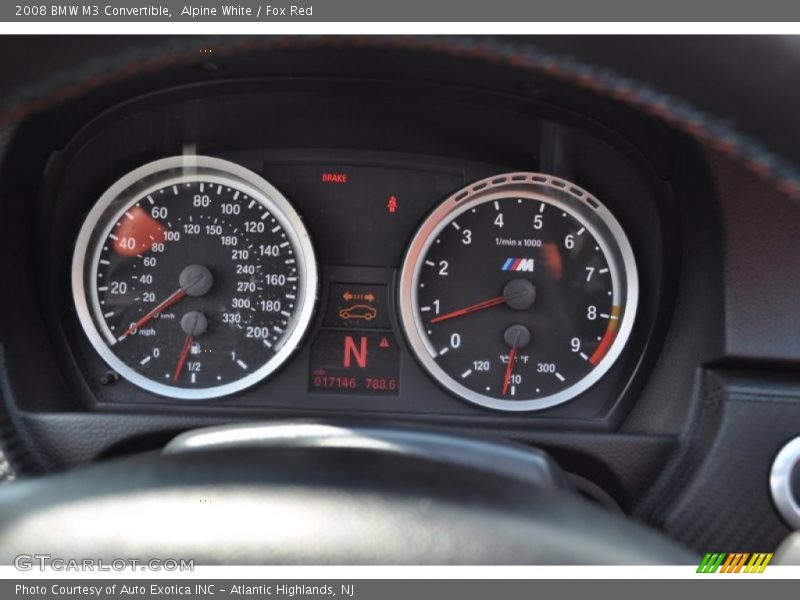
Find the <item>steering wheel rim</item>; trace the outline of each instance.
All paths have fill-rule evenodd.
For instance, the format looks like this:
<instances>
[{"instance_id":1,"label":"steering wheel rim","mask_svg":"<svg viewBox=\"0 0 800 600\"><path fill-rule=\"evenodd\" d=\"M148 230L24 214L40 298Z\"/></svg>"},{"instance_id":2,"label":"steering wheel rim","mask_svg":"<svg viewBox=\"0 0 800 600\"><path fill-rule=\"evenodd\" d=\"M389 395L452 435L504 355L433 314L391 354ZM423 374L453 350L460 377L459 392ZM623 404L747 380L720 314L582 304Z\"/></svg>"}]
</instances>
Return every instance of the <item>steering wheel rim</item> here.
<instances>
[{"instance_id":1,"label":"steering wheel rim","mask_svg":"<svg viewBox=\"0 0 800 600\"><path fill-rule=\"evenodd\" d=\"M434 430L297 423L252 425L197 431L177 437L165 450L100 463L66 473L19 482L0 491L0 560L8 564L17 554L46 553L52 556L95 556L110 560L122 556L187 558L199 564L691 564L695 556L643 526L594 506L567 490L557 466L541 452L481 438L465 438Z\"/></svg>"}]
</instances>

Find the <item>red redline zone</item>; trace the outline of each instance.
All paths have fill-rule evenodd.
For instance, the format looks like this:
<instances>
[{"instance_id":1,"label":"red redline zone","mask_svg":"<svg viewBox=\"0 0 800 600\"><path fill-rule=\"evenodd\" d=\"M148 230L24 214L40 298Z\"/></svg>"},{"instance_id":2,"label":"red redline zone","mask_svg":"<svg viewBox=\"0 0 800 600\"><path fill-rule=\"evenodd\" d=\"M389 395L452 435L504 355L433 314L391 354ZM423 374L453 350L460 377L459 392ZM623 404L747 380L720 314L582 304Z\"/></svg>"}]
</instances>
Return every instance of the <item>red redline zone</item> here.
<instances>
[{"instance_id":1,"label":"red redline zone","mask_svg":"<svg viewBox=\"0 0 800 600\"><path fill-rule=\"evenodd\" d=\"M621 310L619 306L612 306L608 327L599 345L589 359L589 363L595 366L603 359L608 352L616 337L618 329L619 317Z\"/></svg>"},{"instance_id":2,"label":"red redline zone","mask_svg":"<svg viewBox=\"0 0 800 600\"><path fill-rule=\"evenodd\" d=\"M154 244L165 242L168 229L139 206L135 206L124 213L115 229L115 238L113 246L114 252L119 255L127 257L134 257L151 250Z\"/></svg>"}]
</instances>

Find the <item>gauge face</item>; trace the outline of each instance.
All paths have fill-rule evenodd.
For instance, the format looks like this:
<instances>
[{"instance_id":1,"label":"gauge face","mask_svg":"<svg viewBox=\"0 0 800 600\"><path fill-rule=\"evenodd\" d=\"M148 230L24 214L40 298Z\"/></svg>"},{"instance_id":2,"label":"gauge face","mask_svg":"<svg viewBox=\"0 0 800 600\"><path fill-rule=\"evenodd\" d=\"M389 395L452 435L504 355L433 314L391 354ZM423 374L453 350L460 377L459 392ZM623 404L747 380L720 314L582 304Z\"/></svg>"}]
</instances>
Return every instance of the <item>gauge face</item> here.
<instances>
[{"instance_id":1,"label":"gauge face","mask_svg":"<svg viewBox=\"0 0 800 600\"><path fill-rule=\"evenodd\" d=\"M73 261L73 293L79 317L93 346L113 369L131 382L157 394L184 399L211 398L236 392L266 377L282 364L296 347L310 323L317 283L316 266L309 237L298 215L280 193L261 177L233 163L208 157L182 156L152 162L122 178L103 195L82 226Z\"/></svg>"},{"instance_id":2,"label":"gauge face","mask_svg":"<svg viewBox=\"0 0 800 600\"><path fill-rule=\"evenodd\" d=\"M615 363L630 334L638 300L638 280L631 247L616 219L593 197L573 184L542 174L514 173L483 180L455 194L428 217L413 240L403 266L400 288L401 317L409 343L422 364L443 386L468 401L491 408L513 411L538 410L568 401L594 384Z\"/></svg>"}]
</instances>

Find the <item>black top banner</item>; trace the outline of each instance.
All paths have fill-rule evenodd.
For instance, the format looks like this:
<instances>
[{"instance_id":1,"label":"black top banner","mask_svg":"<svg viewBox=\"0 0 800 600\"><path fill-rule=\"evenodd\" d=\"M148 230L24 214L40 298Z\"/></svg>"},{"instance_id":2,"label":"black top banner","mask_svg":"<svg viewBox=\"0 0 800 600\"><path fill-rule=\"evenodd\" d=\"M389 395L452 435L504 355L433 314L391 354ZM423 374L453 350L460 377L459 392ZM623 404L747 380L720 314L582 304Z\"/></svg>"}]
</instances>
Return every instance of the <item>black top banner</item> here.
<instances>
[{"instance_id":1,"label":"black top banner","mask_svg":"<svg viewBox=\"0 0 800 600\"><path fill-rule=\"evenodd\" d=\"M757 3L739 0L673 0L658 2L643 2L639 0L525 0L494 0L490 2L473 0L408 0L384 2L373 0L296 0L292 2L277 0L205 0L195 3L187 3L180 0L135 0L93 3L76 1L52 2L0 3L0 22L334 22L460 22L464 23L513 22L781 22L800 21L800 4L786 0L763 0Z\"/></svg>"}]
</instances>

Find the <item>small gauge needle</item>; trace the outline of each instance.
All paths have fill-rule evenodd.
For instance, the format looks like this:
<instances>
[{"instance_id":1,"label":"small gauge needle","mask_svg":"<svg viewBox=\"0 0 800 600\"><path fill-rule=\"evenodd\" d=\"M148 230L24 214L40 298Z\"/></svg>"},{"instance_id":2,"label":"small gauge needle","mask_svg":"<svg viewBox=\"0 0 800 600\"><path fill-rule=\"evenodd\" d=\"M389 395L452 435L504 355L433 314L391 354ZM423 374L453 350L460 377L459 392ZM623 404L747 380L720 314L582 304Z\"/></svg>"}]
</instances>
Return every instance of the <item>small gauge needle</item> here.
<instances>
[{"instance_id":1,"label":"small gauge needle","mask_svg":"<svg viewBox=\"0 0 800 600\"><path fill-rule=\"evenodd\" d=\"M518 332L514 341L509 351L508 357L508 361L505 372L502 390L502 395L505 396L508 391L513 373L516 358L517 346L522 332Z\"/></svg>"},{"instance_id":2,"label":"small gauge needle","mask_svg":"<svg viewBox=\"0 0 800 600\"><path fill-rule=\"evenodd\" d=\"M183 367L185 363L186 359L194 341L194 336L190 334L186 338L183 347L181 351L176 369L173 377L173 381L177 382L181 373Z\"/></svg>"},{"instance_id":3,"label":"small gauge needle","mask_svg":"<svg viewBox=\"0 0 800 600\"><path fill-rule=\"evenodd\" d=\"M506 395L508 391L512 376L516 357L516 347L512 347L509 352L508 361L505 372L502 391L502 395Z\"/></svg>"}]
</instances>

